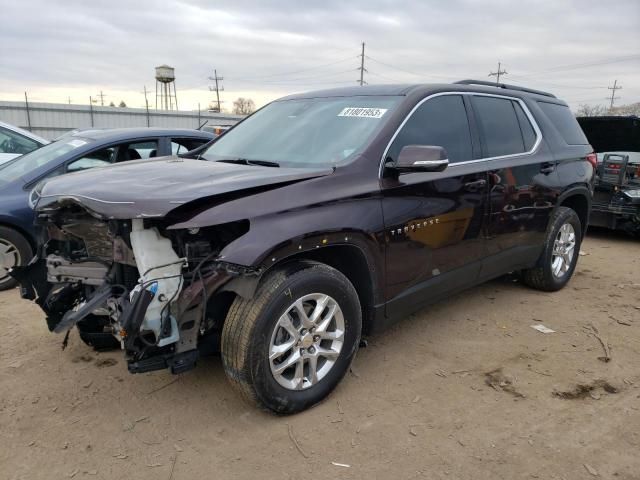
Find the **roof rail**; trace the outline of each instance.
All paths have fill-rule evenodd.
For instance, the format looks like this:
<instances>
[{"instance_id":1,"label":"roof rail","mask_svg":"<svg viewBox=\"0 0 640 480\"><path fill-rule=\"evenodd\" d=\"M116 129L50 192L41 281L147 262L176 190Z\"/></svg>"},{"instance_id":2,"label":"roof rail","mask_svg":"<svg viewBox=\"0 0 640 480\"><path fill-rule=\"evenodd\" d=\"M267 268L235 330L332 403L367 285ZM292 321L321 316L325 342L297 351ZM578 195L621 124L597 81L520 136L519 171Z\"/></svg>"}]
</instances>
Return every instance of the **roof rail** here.
<instances>
[{"instance_id":1,"label":"roof rail","mask_svg":"<svg viewBox=\"0 0 640 480\"><path fill-rule=\"evenodd\" d=\"M519 86L501 83L480 80L467 79L454 82L455 84L472 85L478 85L487 86L505 89L525 92L549 97L556 98L556 96L550 93L542 91Z\"/></svg>"}]
</instances>

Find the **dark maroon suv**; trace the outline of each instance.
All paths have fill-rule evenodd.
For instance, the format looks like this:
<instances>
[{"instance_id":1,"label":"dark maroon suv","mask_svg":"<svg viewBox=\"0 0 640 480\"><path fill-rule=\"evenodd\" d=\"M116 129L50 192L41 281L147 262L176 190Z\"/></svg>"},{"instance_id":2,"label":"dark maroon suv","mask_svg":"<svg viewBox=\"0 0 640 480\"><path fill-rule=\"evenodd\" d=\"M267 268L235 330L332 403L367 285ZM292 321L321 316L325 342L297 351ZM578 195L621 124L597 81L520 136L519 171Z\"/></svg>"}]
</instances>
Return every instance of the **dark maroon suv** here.
<instances>
[{"instance_id":1,"label":"dark maroon suv","mask_svg":"<svg viewBox=\"0 0 640 480\"><path fill-rule=\"evenodd\" d=\"M50 330L64 333L76 325L85 341L99 348L114 343L125 351L132 374L169 367L175 374L192 368L203 350L219 349L229 379L249 400L281 414L300 411L322 400L341 380L354 357L363 334L375 332L424 305L506 273L519 270L526 285L549 292L561 288L571 279L589 217L596 157L566 103L550 94L513 86L466 81L453 84L356 87L295 95L270 103L218 138L202 155L203 161L175 158L135 161L52 179L33 192L42 236L35 259L28 266L12 270L25 298L36 300L46 313Z\"/></svg>"}]
</instances>

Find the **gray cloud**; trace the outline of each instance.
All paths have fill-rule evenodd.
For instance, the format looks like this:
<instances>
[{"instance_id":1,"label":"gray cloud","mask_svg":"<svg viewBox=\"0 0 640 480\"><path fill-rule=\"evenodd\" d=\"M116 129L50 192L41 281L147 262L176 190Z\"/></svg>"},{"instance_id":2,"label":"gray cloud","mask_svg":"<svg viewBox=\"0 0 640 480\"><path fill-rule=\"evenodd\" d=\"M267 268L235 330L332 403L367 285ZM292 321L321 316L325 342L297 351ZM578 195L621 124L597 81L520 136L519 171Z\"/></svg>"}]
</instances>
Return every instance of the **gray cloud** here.
<instances>
[{"instance_id":1,"label":"gray cloud","mask_svg":"<svg viewBox=\"0 0 640 480\"><path fill-rule=\"evenodd\" d=\"M509 73L505 80L555 92L572 103L604 103L610 85L616 78L623 86L621 103L640 101L640 2L633 0L606 2L591 0L560 1L546 0L516 2L504 0L407 1L373 0L306 2L287 0L183 1L170 2L110 0L93 2L69 0L62 4L41 0L18 2L3 0L3 26L0 30L0 90L5 92L54 87L86 87L137 91L153 82L153 67L165 62L176 68L178 94L183 88L205 88L214 67L224 75L227 90L288 92L351 84L356 81L360 41L367 42L366 79L369 83L414 83L452 80L469 77L485 79L499 59ZM616 61L635 55L632 60Z\"/></svg>"}]
</instances>

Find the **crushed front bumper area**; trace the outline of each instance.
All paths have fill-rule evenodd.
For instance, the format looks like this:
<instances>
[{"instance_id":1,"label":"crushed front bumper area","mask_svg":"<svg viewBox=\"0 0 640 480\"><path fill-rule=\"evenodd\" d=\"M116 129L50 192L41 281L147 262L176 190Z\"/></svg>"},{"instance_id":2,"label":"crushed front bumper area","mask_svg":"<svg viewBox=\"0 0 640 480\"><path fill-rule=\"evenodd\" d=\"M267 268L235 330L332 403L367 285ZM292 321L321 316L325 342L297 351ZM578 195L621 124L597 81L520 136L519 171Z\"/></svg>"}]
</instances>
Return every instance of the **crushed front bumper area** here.
<instances>
[{"instance_id":1,"label":"crushed front bumper area","mask_svg":"<svg viewBox=\"0 0 640 480\"><path fill-rule=\"evenodd\" d=\"M83 340L88 343L119 345L125 351L130 373L139 373L168 368L174 373L180 373L194 367L201 350L215 350L223 320L215 313L222 310L215 307L216 297L232 279L255 273L248 269L217 260L220 249L219 237L206 232L176 231L167 236L147 220L111 221L99 225L95 218L77 216L69 223L57 215L44 221L49 239L40 246L38 254L27 266L14 268L10 274L20 283L22 297L36 302L45 313L49 330L56 333L67 333L75 326L79 329Z\"/></svg>"}]
</instances>

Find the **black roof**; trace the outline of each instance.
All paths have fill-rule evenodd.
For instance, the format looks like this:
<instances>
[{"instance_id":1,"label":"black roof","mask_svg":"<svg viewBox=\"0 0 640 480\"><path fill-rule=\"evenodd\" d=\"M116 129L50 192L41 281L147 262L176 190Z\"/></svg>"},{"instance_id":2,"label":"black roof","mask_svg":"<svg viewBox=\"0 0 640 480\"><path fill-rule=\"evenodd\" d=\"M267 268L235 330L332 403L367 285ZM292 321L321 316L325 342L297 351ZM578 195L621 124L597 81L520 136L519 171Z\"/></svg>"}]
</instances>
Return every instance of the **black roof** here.
<instances>
[{"instance_id":1,"label":"black roof","mask_svg":"<svg viewBox=\"0 0 640 480\"><path fill-rule=\"evenodd\" d=\"M470 80L464 80L459 83L415 84L391 84L356 86L344 87L314 91L289 95L278 100L285 100L309 98L338 97L367 96L407 96L411 94L427 94L445 91L471 92L488 93L518 97L535 97L540 100L565 104L549 93L517 86L502 84L494 85L489 82Z\"/></svg>"}]
</instances>

